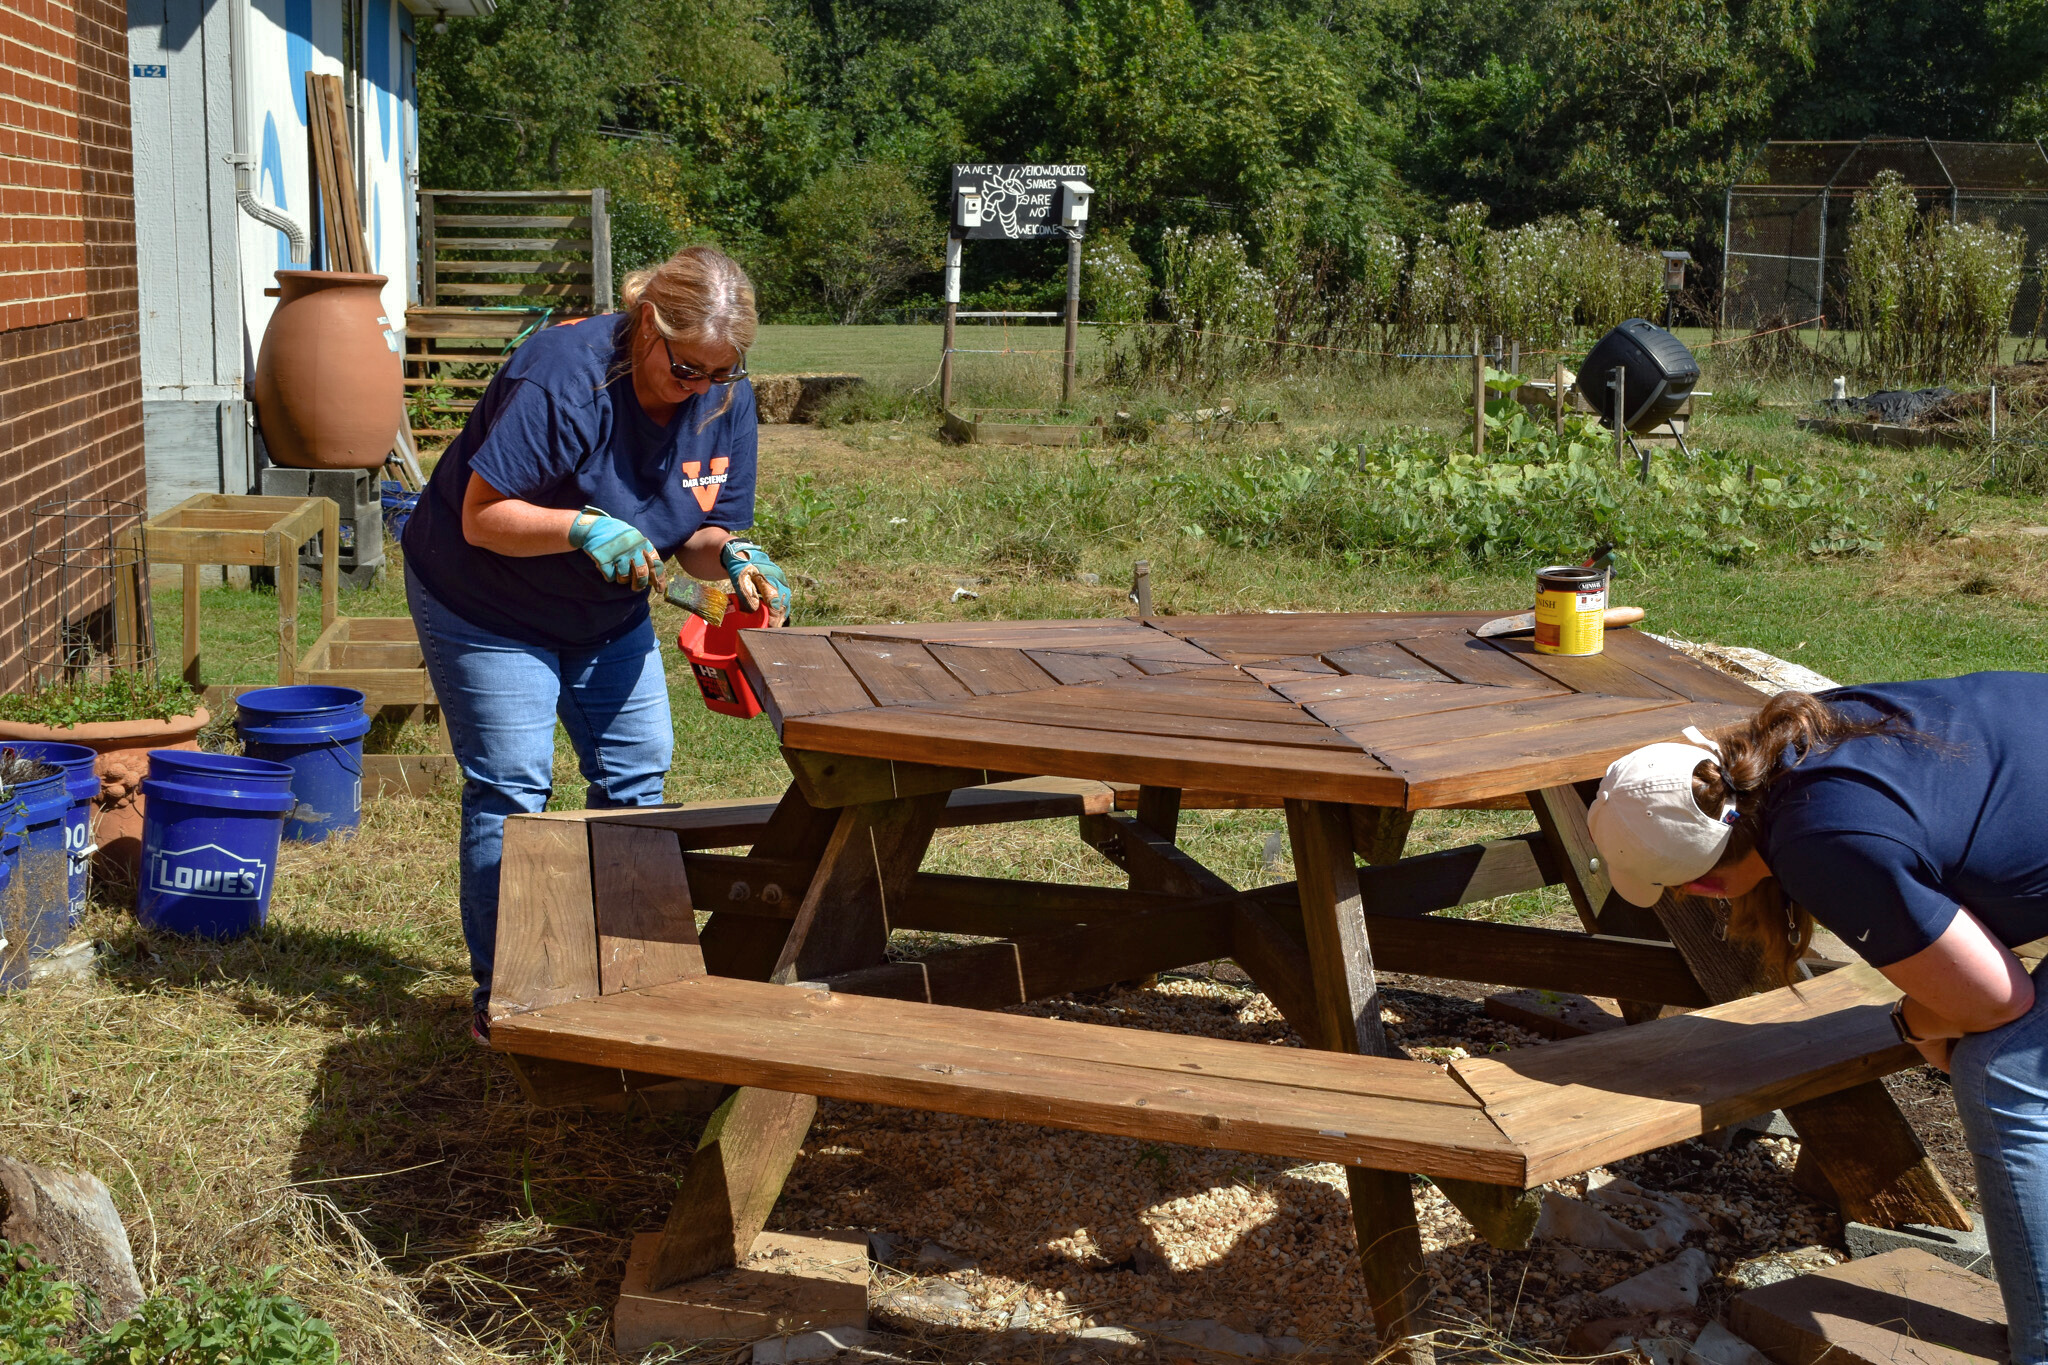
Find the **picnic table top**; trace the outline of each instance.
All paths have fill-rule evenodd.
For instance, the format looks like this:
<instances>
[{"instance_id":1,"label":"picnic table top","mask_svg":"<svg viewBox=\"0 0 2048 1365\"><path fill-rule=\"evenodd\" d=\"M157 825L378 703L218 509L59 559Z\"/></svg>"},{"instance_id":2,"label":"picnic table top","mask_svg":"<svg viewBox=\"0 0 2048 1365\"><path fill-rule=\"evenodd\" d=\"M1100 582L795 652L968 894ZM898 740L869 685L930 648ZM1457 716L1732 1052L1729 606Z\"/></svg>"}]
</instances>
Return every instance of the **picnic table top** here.
<instances>
[{"instance_id":1,"label":"picnic table top","mask_svg":"<svg viewBox=\"0 0 2048 1365\"><path fill-rule=\"evenodd\" d=\"M830 754L1420 810L1496 798L1599 776L1613 759L1637 746L1742 718L1763 701L1751 688L1638 631L1610 629L1601 655L1539 656L1528 639L1478 639L1471 632L1500 612L1275 614L907 624L742 632L742 666L786 747Z\"/></svg>"}]
</instances>

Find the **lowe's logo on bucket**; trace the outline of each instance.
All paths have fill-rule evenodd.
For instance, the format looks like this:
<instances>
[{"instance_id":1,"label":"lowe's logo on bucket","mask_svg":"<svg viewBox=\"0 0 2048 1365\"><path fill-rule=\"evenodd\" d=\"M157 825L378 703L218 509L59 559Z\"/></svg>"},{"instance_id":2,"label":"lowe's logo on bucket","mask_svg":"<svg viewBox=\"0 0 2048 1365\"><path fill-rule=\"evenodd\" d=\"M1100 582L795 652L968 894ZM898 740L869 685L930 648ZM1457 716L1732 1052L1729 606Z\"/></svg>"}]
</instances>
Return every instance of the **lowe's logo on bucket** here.
<instances>
[{"instance_id":1,"label":"lowe's logo on bucket","mask_svg":"<svg viewBox=\"0 0 2048 1365\"><path fill-rule=\"evenodd\" d=\"M155 891L198 897L237 900L262 896L268 869L262 860L240 857L214 843L181 850L160 850L155 853L150 871L151 885Z\"/></svg>"}]
</instances>

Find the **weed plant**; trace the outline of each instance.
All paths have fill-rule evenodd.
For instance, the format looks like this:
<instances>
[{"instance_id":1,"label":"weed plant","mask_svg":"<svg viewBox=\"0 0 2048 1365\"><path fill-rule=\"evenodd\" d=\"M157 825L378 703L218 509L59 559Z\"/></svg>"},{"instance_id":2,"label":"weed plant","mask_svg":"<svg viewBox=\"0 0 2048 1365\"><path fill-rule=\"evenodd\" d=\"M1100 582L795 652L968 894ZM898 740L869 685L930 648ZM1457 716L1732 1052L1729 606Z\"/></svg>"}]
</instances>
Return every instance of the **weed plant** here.
<instances>
[{"instance_id":1,"label":"weed plant","mask_svg":"<svg viewBox=\"0 0 2048 1365\"><path fill-rule=\"evenodd\" d=\"M1976 224L1952 222L1938 210L1923 214L1915 193L1895 171L1885 171L1856 201L1849 233L1844 298L1849 324L1859 332L1859 369L1874 380L1930 385L1942 380L1970 377L1998 360L2023 277L2025 233L2003 231L1988 221Z\"/></svg>"},{"instance_id":2,"label":"weed plant","mask_svg":"<svg viewBox=\"0 0 2048 1365\"><path fill-rule=\"evenodd\" d=\"M1249 373L1384 370L1402 358L1467 351L1474 336L1516 338L1532 348L1554 346L1654 311L1661 302L1661 260L1652 252L1620 241L1614 223L1595 214L1504 229L1487 227L1485 206L1470 203L1452 210L1441 239L1424 233L1411 243L1380 229L1348 249L1309 242L1303 210L1294 198L1281 194L1259 214L1260 259L1254 261L1249 241L1231 232L1201 235L1176 227L1164 236L1160 285L1154 297L1142 261L1115 235L1100 236L1087 248L1087 282L1110 348L1104 372L1116 385L1156 380L1199 392Z\"/></svg>"}]
</instances>

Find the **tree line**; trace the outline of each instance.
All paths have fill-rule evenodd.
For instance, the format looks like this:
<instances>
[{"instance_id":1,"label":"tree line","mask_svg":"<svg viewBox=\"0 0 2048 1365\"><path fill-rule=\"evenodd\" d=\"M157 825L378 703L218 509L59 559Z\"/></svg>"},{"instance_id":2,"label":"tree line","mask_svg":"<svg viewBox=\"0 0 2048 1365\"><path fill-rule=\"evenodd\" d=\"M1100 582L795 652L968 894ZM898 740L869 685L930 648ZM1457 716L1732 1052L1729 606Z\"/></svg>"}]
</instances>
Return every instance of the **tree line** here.
<instances>
[{"instance_id":1,"label":"tree line","mask_svg":"<svg viewBox=\"0 0 2048 1365\"><path fill-rule=\"evenodd\" d=\"M2027 141L2048 133L2048 0L1188 0L500 0L495 14L421 37L422 176L435 187L502 188L605 184L615 197L615 259L633 265L689 240L714 240L746 261L762 285L766 314L781 320L855 320L934 298L950 165L964 161L1086 161L1099 192L1095 220L1157 266L1169 230L1238 234L1262 254L1278 203L1289 206L1284 232L1338 263L1367 260L1384 235L1440 231L1454 205L1478 205L1496 227L1599 214L1639 246L1688 248L1709 267L1718 262L1723 190L1767 138L1921 137ZM1054 307L1061 291L1059 255L1041 244L978 244L968 255L968 291L979 302Z\"/></svg>"}]
</instances>

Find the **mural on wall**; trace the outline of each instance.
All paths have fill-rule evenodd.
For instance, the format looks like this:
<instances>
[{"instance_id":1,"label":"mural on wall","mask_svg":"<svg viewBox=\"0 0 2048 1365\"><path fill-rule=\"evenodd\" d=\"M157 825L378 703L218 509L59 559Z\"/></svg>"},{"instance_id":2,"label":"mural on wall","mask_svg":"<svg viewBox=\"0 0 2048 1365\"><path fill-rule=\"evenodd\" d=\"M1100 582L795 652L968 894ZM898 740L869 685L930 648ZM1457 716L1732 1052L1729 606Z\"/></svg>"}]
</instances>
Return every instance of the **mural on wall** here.
<instances>
[{"instance_id":1,"label":"mural on wall","mask_svg":"<svg viewBox=\"0 0 2048 1365\"><path fill-rule=\"evenodd\" d=\"M414 187L411 182L416 124L410 67L412 16L398 0L364 0L357 62L344 62L344 0L250 0L251 96L263 131L258 195L311 230L313 194L308 169L306 76L310 73L347 77L352 66L358 72L354 100L359 113L358 159L365 234L374 269L390 278L382 296L389 316L400 319L412 289ZM276 304L261 292L274 283L269 271L291 267L284 233L245 219L241 225L243 260L258 267L243 271L244 316L253 352ZM325 254L320 234L314 233L313 264L320 264Z\"/></svg>"}]
</instances>

